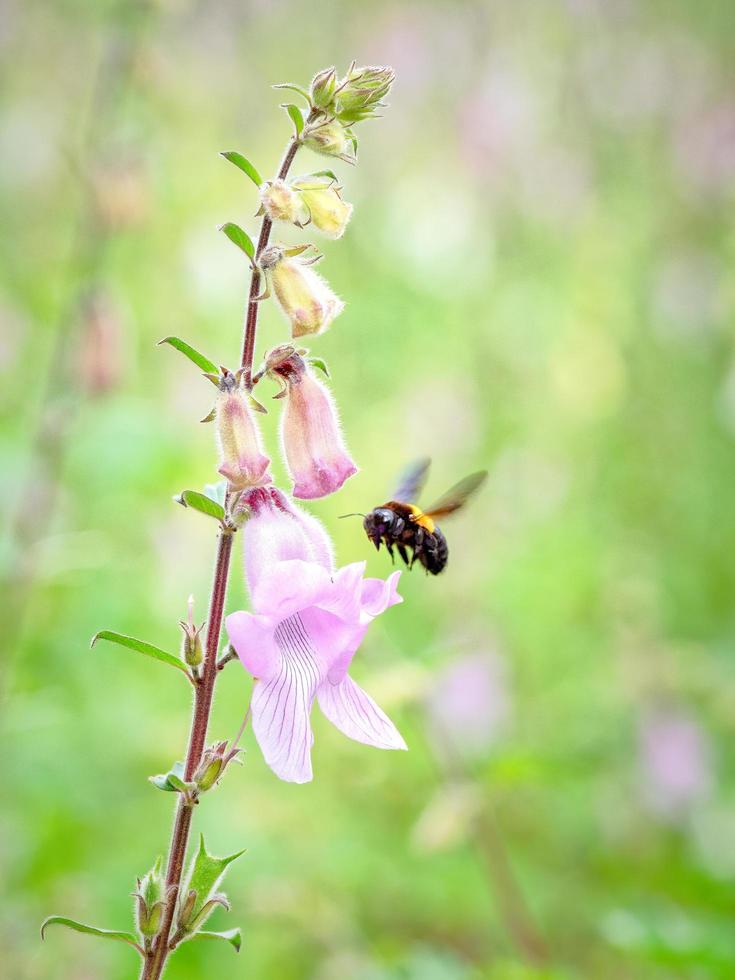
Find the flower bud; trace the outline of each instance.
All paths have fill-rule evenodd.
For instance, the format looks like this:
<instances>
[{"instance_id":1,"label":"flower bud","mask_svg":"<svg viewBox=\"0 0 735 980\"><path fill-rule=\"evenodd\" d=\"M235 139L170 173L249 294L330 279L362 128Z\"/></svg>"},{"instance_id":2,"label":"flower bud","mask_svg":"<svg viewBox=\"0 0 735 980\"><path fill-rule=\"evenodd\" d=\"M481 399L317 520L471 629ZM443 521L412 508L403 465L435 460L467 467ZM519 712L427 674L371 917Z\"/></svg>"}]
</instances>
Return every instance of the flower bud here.
<instances>
[{"instance_id":1,"label":"flower bud","mask_svg":"<svg viewBox=\"0 0 735 980\"><path fill-rule=\"evenodd\" d=\"M136 901L136 920L139 931L145 938L155 935L159 928L164 907L165 883L161 872L163 860L159 857L152 869L141 879L137 880L137 890L134 894Z\"/></svg>"},{"instance_id":2,"label":"flower bud","mask_svg":"<svg viewBox=\"0 0 735 980\"><path fill-rule=\"evenodd\" d=\"M182 658L190 667L197 667L203 662L203 653L201 639L200 635L204 625L196 627L193 621L193 609L194 601L193 596L190 596L188 602L188 617L187 621L179 621L184 634L182 642Z\"/></svg>"},{"instance_id":3,"label":"flower bud","mask_svg":"<svg viewBox=\"0 0 735 980\"><path fill-rule=\"evenodd\" d=\"M281 436L283 451L289 471L294 483L293 496L304 499L320 498L339 490L346 480L358 471L342 439L336 407L329 391L314 375L312 370L302 356L292 347L286 345L271 351L266 361L266 371L284 386L286 401L281 422Z\"/></svg>"},{"instance_id":4,"label":"flower bud","mask_svg":"<svg viewBox=\"0 0 735 980\"><path fill-rule=\"evenodd\" d=\"M241 490L256 486L265 486L273 481L269 470L270 460L262 452L259 432L253 417L247 394L242 390L238 377L228 371L224 371L219 382L220 391L215 406L216 429L221 461L218 472L228 480L230 489Z\"/></svg>"},{"instance_id":5,"label":"flower bud","mask_svg":"<svg viewBox=\"0 0 735 980\"><path fill-rule=\"evenodd\" d=\"M319 153L329 156L333 156L349 163L355 163L354 145L351 138L341 123L335 120L327 120L310 124L303 130L302 139L304 145Z\"/></svg>"},{"instance_id":6,"label":"flower bud","mask_svg":"<svg viewBox=\"0 0 735 980\"><path fill-rule=\"evenodd\" d=\"M303 209L299 196L286 182L280 179L263 183L260 189L260 197L262 206L266 214L271 221L284 221L297 224Z\"/></svg>"},{"instance_id":7,"label":"flower bud","mask_svg":"<svg viewBox=\"0 0 735 980\"><path fill-rule=\"evenodd\" d=\"M331 106L334 96L337 82L335 69L333 67L319 72L314 78L311 83L310 96L312 105L317 108L322 109L326 109Z\"/></svg>"},{"instance_id":8,"label":"flower bud","mask_svg":"<svg viewBox=\"0 0 735 980\"><path fill-rule=\"evenodd\" d=\"M197 902L197 890L189 889L186 895L181 902L178 915L178 926L184 931L189 931L195 917L195 909Z\"/></svg>"},{"instance_id":9,"label":"flower bud","mask_svg":"<svg viewBox=\"0 0 735 980\"><path fill-rule=\"evenodd\" d=\"M385 104L381 101L388 93L395 77L393 69L386 67L365 67L355 68L353 64L345 78L341 80L336 92L336 115L341 122L350 124L375 115L375 109Z\"/></svg>"},{"instance_id":10,"label":"flower bud","mask_svg":"<svg viewBox=\"0 0 735 980\"><path fill-rule=\"evenodd\" d=\"M198 767L193 774L193 781L197 786L200 792L205 792L211 789L221 777L229 763L240 753L240 749L227 750L228 742L222 741L205 749Z\"/></svg>"},{"instance_id":11,"label":"flower bud","mask_svg":"<svg viewBox=\"0 0 735 980\"><path fill-rule=\"evenodd\" d=\"M353 206L341 199L339 185L328 178L308 176L295 179L292 186L298 192L314 226L325 235L335 239L341 237L352 214Z\"/></svg>"},{"instance_id":12,"label":"flower bud","mask_svg":"<svg viewBox=\"0 0 735 980\"><path fill-rule=\"evenodd\" d=\"M288 256L284 250L276 246L270 246L263 251L260 258L261 267L269 277L278 305L291 324L293 338L311 334L319 334L325 331L344 308L344 304L321 277L298 256Z\"/></svg>"}]
</instances>

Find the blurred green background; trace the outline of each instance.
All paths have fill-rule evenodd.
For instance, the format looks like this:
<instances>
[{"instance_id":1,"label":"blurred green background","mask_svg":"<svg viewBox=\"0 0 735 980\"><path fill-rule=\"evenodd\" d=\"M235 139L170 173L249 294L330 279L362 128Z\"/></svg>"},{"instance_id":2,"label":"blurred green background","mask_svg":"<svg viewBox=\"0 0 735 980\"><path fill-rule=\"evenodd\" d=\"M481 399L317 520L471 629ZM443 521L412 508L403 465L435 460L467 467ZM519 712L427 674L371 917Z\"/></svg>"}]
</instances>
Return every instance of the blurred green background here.
<instances>
[{"instance_id":1,"label":"blurred green background","mask_svg":"<svg viewBox=\"0 0 735 980\"><path fill-rule=\"evenodd\" d=\"M211 927L243 926L244 951L188 943L171 960L170 980L209 976L329 980L465 980L731 978L735 973L735 508L735 361L732 348L735 149L735 7L725 0L416 3L160 2L146 8L122 2L5 0L0 5L1 365L3 412L0 477L7 520L3 546L2 785L2 975L23 980L134 977L133 952L56 928L41 945L37 927L53 911L119 930L130 926L134 881L166 846L173 803L146 781L181 756L188 725L188 687L160 665L87 641L98 628L119 629L175 650L189 592L205 615L216 531L204 517L174 505L172 494L214 481L212 431L198 422L211 406L211 388L181 356L154 343L174 332L230 367L237 361L247 272L241 255L215 228L227 219L255 229L256 190L216 152L238 148L271 175L291 129L271 82L306 82L318 68L352 61L393 65L398 78L384 119L360 125L360 166L336 165L356 213L343 241L325 244L322 272L347 303L346 312L311 348L329 361L349 443L362 471L337 495L309 507L328 524L342 564L367 556L372 574L387 574L387 556L371 554L358 523L336 517L380 502L403 463L426 452L435 458L428 496L481 465L491 472L485 491L447 530L453 554L445 576L403 575L404 603L374 624L353 673L400 725L411 752L385 754L345 740L315 712L314 783L299 787L277 781L248 733L246 762L203 802L194 818L215 854L249 848L228 877L232 913L217 912ZM232 737L248 702L250 678L234 664L223 675L210 734ZM276 309L263 308L257 355L286 336ZM238 559L227 608L246 603ZM294 172L324 167L324 160L302 150ZM274 450L278 408L263 423ZM533 935L543 936L548 960L540 964Z\"/></svg>"}]
</instances>

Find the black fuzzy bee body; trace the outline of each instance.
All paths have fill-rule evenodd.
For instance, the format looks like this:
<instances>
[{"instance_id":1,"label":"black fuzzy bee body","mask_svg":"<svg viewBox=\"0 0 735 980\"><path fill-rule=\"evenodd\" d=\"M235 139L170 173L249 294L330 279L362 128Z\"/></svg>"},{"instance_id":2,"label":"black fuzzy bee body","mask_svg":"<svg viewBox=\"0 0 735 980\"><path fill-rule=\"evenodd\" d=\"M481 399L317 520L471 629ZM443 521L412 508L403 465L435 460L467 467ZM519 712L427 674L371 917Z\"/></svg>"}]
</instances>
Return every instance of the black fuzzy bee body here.
<instances>
[{"instance_id":1,"label":"black fuzzy bee body","mask_svg":"<svg viewBox=\"0 0 735 980\"><path fill-rule=\"evenodd\" d=\"M448 546L445 536L437 526L423 518L419 509L415 506L395 501L391 501L375 509L364 517L363 525L367 535L374 544L378 551L383 543L390 554L394 558L394 547L406 565L411 569L417 560L429 574L436 575L443 571L448 562Z\"/></svg>"},{"instance_id":2,"label":"black fuzzy bee body","mask_svg":"<svg viewBox=\"0 0 735 980\"><path fill-rule=\"evenodd\" d=\"M412 464L404 473L392 499L364 516L363 528L378 551L383 543L394 560L394 548L409 569L418 561L430 575L438 575L446 568L449 554L447 540L435 521L449 516L464 506L467 501L482 485L487 475L485 471L476 472L466 477L454 486L430 507L424 510L409 501L418 499L428 472L430 460L422 459Z\"/></svg>"}]
</instances>

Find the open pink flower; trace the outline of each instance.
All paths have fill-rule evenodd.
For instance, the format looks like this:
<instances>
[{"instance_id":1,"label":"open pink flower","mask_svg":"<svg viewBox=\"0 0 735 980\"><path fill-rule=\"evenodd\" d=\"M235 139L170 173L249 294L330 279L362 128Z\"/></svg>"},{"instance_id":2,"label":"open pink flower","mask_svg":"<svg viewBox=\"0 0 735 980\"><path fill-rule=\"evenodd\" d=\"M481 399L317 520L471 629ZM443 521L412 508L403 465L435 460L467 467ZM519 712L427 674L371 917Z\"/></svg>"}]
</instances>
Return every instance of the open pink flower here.
<instances>
[{"instance_id":1,"label":"open pink flower","mask_svg":"<svg viewBox=\"0 0 735 980\"><path fill-rule=\"evenodd\" d=\"M249 491L243 500L252 513L245 526L246 574L254 613L236 612L227 617L226 626L232 644L246 668L256 678L251 705L253 729L268 764L282 780L301 783L312 779L310 713L315 697L327 718L344 734L357 741L383 749L406 749L404 740L388 717L348 674L349 667L371 621L390 606L402 601L396 590L399 573L394 573L386 580L364 578L365 562L355 563L333 571L330 542L320 523L291 504L280 491L272 487Z\"/></svg>"},{"instance_id":2,"label":"open pink flower","mask_svg":"<svg viewBox=\"0 0 735 980\"><path fill-rule=\"evenodd\" d=\"M299 352L288 344L271 352L266 360L266 370L284 386L285 403L281 425L282 448L290 474L294 482L293 495L301 499L312 499L326 496L340 489L346 480L357 472L357 467L349 455L342 436L334 400L325 385L315 377L312 369Z\"/></svg>"}]
</instances>

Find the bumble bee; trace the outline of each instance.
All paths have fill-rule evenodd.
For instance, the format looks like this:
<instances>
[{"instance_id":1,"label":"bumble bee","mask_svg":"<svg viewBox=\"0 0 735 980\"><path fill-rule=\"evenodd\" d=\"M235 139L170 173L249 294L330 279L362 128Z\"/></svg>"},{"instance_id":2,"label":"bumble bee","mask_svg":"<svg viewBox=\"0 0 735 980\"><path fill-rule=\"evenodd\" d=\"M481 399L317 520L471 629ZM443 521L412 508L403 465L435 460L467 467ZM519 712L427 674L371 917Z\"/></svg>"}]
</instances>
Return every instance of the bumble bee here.
<instances>
[{"instance_id":1,"label":"bumble bee","mask_svg":"<svg viewBox=\"0 0 735 980\"><path fill-rule=\"evenodd\" d=\"M444 534L436 524L434 519L447 516L460 509L480 487L486 478L488 472L482 471L469 475L454 486L429 508L423 511L413 502L418 498L427 476L430 460L423 459L410 466L403 475L393 498L364 516L363 526L368 537L379 551L382 542L393 559L393 546L410 570L417 560L429 574L437 575L443 571L448 562L448 546Z\"/></svg>"}]
</instances>

